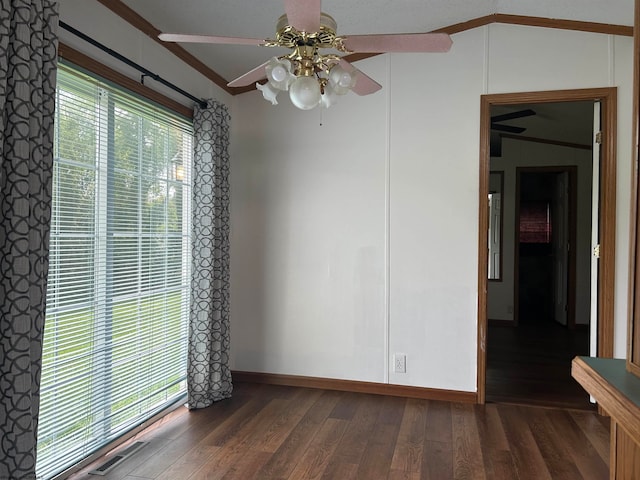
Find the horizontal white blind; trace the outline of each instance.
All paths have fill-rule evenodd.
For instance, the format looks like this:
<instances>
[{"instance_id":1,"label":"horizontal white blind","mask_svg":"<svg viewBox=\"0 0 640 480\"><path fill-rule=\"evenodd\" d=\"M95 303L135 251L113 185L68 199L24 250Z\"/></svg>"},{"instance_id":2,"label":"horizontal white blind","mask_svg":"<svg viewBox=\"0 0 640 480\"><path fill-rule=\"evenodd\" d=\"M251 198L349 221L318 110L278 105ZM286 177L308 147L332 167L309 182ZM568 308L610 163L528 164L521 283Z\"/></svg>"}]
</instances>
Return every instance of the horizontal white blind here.
<instances>
[{"instance_id":1,"label":"horizontal white blind","mask_svg":"<svg viewBox=\"0 0 640 480\"><path fill-rule=\"evenodd\" d=\"M190 123L146 102L61 64L58 73L50 260L41 387L41 405L38 435L37 470L39 477L50 478L136 426L185 393L187 329L189 308L192 132Z\"/></svg>"}]
</instances>

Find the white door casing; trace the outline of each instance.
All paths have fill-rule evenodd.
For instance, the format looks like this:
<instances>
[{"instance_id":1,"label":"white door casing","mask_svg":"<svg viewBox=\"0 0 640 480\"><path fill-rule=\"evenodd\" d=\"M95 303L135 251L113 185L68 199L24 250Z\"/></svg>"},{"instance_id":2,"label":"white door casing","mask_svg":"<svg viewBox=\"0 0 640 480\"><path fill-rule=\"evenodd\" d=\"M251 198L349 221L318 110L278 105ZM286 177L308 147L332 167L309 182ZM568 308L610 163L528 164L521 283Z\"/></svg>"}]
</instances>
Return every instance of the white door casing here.
<instances>
[{"instance_id":1,"label":"white door casing","mask_svg":"<svg viewBox=\"0 0 640 480\"><path fill-rule=\"evenodd\" d=\"M598 140L601 128L601 105L597 100L594 104L593 133L592 198L592 239L591 244L592 248L591 267L591 293L590 330L590 355L597 356L598 350L597 346L598 318L598 287L599 265L599 220L600 178L600 143Z\"/></svg>"}]
</instances>

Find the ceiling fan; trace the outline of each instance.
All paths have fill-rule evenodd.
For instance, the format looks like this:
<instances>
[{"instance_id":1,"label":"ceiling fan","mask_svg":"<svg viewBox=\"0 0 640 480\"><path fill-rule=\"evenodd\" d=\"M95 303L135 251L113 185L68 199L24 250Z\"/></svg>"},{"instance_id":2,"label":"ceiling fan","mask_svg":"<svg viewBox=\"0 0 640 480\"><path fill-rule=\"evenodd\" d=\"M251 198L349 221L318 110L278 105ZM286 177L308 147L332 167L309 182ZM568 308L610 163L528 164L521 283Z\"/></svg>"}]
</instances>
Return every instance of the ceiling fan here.
<instances>
[{"instance_id":1,"label":"ceiling fan","mask_svg":"<svg viewBox=\"0 0 640 480\"><path fill-rule=\"evenodd\" d=\"M172 42L250 45L269 47L283 47L291 50L290 54L274 57L227 84L231 87L243 87L267 78L268 82L264 84L256 83L256 87L261 90L265 99L277 104L276 96L281 91L288 91L293 105L306 111L320 105L327 107L335 103L337 95L343 95L352 90L359 95L368 95L379 90L381 85L357 69L336 52L347 53L432 52L447 52L453 44L448 34L440 33L351 35L337 36L337 24L332 17L321 11L321 0L284 0L285 13L278 19L275 39L268 39L163 33L159 35L160 40ZM329 49L331 53L320 53Z\"/></svg>"},{"instance_id":2,"label":"ceiling fan","mask_svg":"<svg viewBox=\"0 0 640 480\"><path fill-rule=\"evenodd\" d=\"M506 121L536 115L535 111L531 109L525 109L517 111L498 115L491 116L490 121L491 119L490 127L491 131L490 138L490 156L495 157L501 157L502 153L502 136L497 132L502 132L514 134L520 134L527 130L526 128L512 125L504 125L500 123Z\"/></svg>"},{"instance_id":3,"label":"ceiling fan","mask_svg":"<svg viewBox=\"0 0 640 480\"><path fill-rule=\"evenodd\" d=\"M525 109L509 113L499 115L491 116L491 129L497 131L509 133L518 134L523 133L527 128L509 125L503 125L498 122L501 122L536 115L535 111L531 109Z\"/></svg>"}]
</instances>

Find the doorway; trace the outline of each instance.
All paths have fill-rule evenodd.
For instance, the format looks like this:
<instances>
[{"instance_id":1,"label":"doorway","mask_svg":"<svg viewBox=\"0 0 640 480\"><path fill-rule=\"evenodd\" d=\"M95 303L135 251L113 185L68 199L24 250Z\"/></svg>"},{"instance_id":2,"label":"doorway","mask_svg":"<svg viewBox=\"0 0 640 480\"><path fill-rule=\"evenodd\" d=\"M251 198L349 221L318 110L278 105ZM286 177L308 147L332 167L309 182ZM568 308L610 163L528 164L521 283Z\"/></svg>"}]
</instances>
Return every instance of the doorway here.
<instances>
[{"instance_id":1,"label":"doorway","mask_svg":"<svg viewBox=\"0 0 640 480\"><path fill-rule=\"evenodd\" d=\"M587 145L578 157L583 165L557 166L515 166L515 196L511 200L508 195L505 200L514 204L514 221L507 227L513 246L513 295L515 307L511 321L496 321L489 317L488 328L486 400L492 402L522 403L560 407L590 409L589 395L571 378L571 361L575 355L589 355L589 318L585 318L586 308L580 307L580 323L576 324L576 294L585 305L590 302L590 287L586 282L576 283L577 259L582 273L588 278L590 259L588 252L591 226L590 218L584 214L592 206L587 186L591 183L590 152ZM555 153L560 161L567 156L567 146L533 149L546 154L539 163L552 161ZM491 284L488 293L489 312L499 311L501 298L497 298ZM578 217L578 172L584 185L580 192L581 214ZM582 239L577 237L579 219ZM504 262L511 265L510 258Z\"/></svg>"},{"instance_id":2,"label":"doorway","mask_svg":"<svg viewBox=\"0 0 640 480\"><path fill-rule=\"evenodd\" d=\"M496 396L487 378L487 351L493 353L492 346L500 343L511 348L519 341L529 340L529 347L525 346L511 358L510 367L520 362L523 368L542 376L540 385L551 382L554 374L535 364L540 355L530 348L533 343L540 352L550 352L553 346L561 345L566 380L557 383L572 386L576 383L570 378L570 362L575 354L586 355L611 356L613 347L612 335L615 204L615 132L614 128L616 89L610 88L513 94L487 95L482 97L481 116L479 271L478 370L478 403ZM489 172L504 171L504 190L502 217L506 222L509 217L509 188L516 189L516 173L508 174L494 158L507 151L505 161L512 162L526 156L523 149L537 151L537 158L548 158L543 144L560 151L593 150L589 142L573 142L560 137L550 138L538 136L534 127L526 131L521 125L532 125L521 120L526 117L542 122L546 108L567 102L599 103L602 121L602 147L595 171L600 172L596 200L600 214L595 220L600 237L600 258L598 262L594 300L597 304L596 314L589 316L589 293L591 285L584 285L584 265L577 282L574 252L581 252L573 239L575 249L559 259L557 253L562 250L560 243L553 244L551 232L562 233L562 224L546 215L549 244L516 246L515 229L510 236L505 232L501 266L504 277L488 279L488 234L490 224L487 213L489 206ZM527 206L518 205L518 212L525 211L525 219L545 218L544 212L559 209L558 196L564 191L567 195L564 208L568 218L572 214L571 195L576 195L575 173L555 165L556 171L540 172L541 177L522 177L524 170L520 171L519 188L531 190L529 183L543 183L548 191L546 201L530 196ZM489 291L500 285L504 296L508 297L510 270L511 274L511 301L504 302L496 315L496 305L488 302ZM537 265L539 271L527 273L509 266L509 247L513 253L513 261L523 263L522 267ZM530 391L522 389L523 402L558 405L552 397L535 402ZM581 250L582 265L590 260L591 238L582 241ZM534 281L536 274L539 286L551 285L554 292L537 291L544 296L536 302ZM596 351L589 351L590 326L597 339ZM572 227L568 223L564 235L571 244ZM496 151L496 130L501 133ZM588 211L591 215L591 202L587 199ZM527 328L531 329L525 336L520 333ZM529 382L529 387L534 390L540 389ZM516 205L512 198L512 208L515 213ZM542 323L531 326L535 319ZM511 372L518 378L523 373ZM492 331L491 324L500 326ZM532 149L524 144L536 144ZM534 163L529 168L541 168ZM544 360L547 367L550 359Z\"/></svg>"},{"instance_id":3,"label":"doorway","mask_svg":"<svg viewBox=\"0 0 640 480\"><path fill-rule=\"evenodd\" d=\"M516 308L514 312L514 325L529 324L539 324L550 321L572 329L576 327L575 309L576 289L576 249L584 250L587 243L582 239L579 245L577 239L578 208L577 183L578 166L541 166L516 167L514 270L514 295ZM581 229L581 235L590 235L591 221L583 215ZM587 165L582 165L583 183L591 184L591 168ZM590 289L581 284L580 301L590 302ZM589 256L581 251L581 258L585 275L589 262ZM591 198L582 196L583 208L591 203ZM582 315L580 325L587 327L590 320ZM587 341L586 348L579 351L581 355L589 354Z\"/></svg>"}]
</instances>

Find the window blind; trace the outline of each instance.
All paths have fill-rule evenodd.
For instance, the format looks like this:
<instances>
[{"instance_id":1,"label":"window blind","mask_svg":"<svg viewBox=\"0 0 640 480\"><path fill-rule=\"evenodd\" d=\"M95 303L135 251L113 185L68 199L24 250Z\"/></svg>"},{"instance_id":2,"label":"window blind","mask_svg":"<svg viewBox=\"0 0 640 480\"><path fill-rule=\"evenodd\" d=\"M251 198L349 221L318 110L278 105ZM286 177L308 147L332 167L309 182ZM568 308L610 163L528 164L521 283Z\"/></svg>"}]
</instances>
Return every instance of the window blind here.
<instances>
[{"instance_id":1,"label":"window blind","mask_svg":"<svg viewBox=\"0 0 640 480\"><path fill-rule=\"evenodd\" d=\"M55 125L52 221L50 244L50 264L43 352L40 419L38 430L37 470L39 478L49 478L94 452L175 401L185 394L187 332L189 307L192 131L190 122L64 64L59 65Z\"/></svg>"},{"instance_id":2,"label":"window blind","mask_svg":"<svg viewBox=\"0 0 640 480\"><path fill-rule=\"evenodd\" d=\"M536 202L524 202L520 204L519 243L525 243L550 244L552 232L551 209L550 203L546 201L540 201Z\"/></svg>"}]
</instances>

